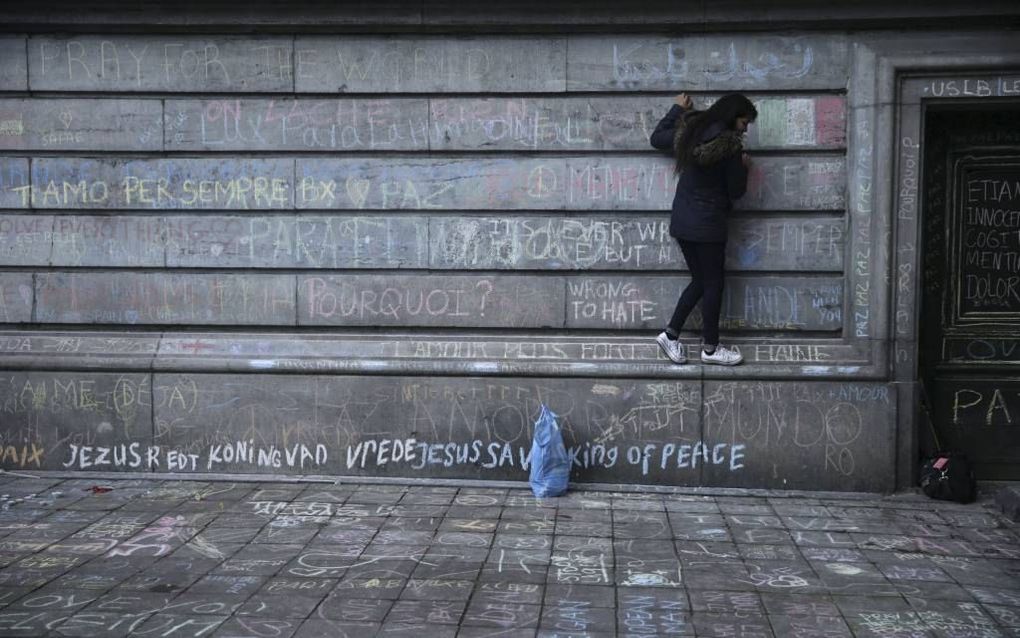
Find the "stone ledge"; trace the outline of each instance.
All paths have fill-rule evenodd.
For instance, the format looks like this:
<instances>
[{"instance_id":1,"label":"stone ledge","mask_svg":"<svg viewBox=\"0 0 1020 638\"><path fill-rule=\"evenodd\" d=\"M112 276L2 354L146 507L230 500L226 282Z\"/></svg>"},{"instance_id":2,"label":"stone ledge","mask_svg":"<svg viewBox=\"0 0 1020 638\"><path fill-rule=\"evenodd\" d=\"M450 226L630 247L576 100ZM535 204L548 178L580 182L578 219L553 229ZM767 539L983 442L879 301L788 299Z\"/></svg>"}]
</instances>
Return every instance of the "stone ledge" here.
<instances>
[{"instance_id":1,"label":"stone ledge","mask_svg":"<svg viewBox=\"0 0 1020 638\"><path fill-rule=\"evenodd\" d=\"M639 377L644 378L741 378L884 379L877 356L881 342L845 343L838 339L813 338L794 341L761 339L731 341L745 355L746 364L735 368L705 367L696 361L698 338L684 338L693 365L669 366L650 335L646 337L509 336L501 339L485 335L329 334L177 333L124 333L0 331L0 369L41 370L121 370L128 371L394 375Z\"/></svg>"},{"instance_id":2,"label":"stone ledge","mask_svg":"<svg viewBox=\"0 0 1020 638\"><path fill-rule=\"evenodd\" d=\"M65 28L72 31L100 27L106 30L157 26L166 31L195 32L211 29L250 30L253 24L263 31L288 28L354 33L383 28L394 32L438 29L541 30L567 26L594 30L627 29L663 30L663 25L697 28L763 29L828 28L843 26L902 28L905 23L926 27L942 25L958 28L970 24L988 24L997 18L1000 25L1018 13L1016 3L999 0L973 2L901 3L875 2L828 2L823 14L814 3L794 2L744 3L707 3L645 2L630 8L605 1L586 3L581 11L576 3L536 1L474 7L449 0L390 0L380 3L348 3L339 11L336 4L317 1L247 3L241 11L236 3L218 1L202 3L200 11L189 3L166 2L141 5L136 9L99 2L73 3L64 1L33 3L7 8L4 16L10 27L24 30Z\"/></svg>"}]
</instances>

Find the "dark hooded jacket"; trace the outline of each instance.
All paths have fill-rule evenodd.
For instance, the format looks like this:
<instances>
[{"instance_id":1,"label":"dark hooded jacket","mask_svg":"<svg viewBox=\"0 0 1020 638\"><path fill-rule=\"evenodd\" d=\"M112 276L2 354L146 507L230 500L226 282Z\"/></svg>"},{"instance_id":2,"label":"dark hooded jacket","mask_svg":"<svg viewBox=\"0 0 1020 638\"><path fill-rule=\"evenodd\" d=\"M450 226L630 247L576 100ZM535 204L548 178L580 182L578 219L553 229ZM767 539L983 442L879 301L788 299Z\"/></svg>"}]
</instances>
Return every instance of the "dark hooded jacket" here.
<instances>
[{"instance_id":1,"label":"dark hooded jacket","mask_svg":"<svg viewBox=\"0 0 1020 638\"><path fill-rule=\"evenodd\" d=\"M685 167L680 174L672 207L670 234L677 239L700 242L725 242L727 238L727 215L732 209L732 202L745 194L748 172L741 159L742 145L741 134L719 123L708 127L701 136L694 149L694 165ZM650 137L651 145L657 149L673 151L688 120L699 112L674 105L658 124Z\"/></svg>"}]
</instances>

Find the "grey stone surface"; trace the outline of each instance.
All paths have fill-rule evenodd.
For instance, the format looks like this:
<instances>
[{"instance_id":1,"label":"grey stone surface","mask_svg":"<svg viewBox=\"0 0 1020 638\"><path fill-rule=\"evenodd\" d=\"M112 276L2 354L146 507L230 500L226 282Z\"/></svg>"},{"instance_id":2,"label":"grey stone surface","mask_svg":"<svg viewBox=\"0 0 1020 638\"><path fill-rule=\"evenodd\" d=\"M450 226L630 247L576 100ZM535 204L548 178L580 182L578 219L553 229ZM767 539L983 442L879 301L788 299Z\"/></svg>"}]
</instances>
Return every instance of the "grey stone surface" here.
<instances>
[{"instance_id":1,"label":"grey stone surface","mask_svg":"<svg viewBox=\"0 0 1020 638\"><path fill-rule=\"evenodd\" d=\"M622 270L675 270L684 268L683 258L662 216L626 218L464 217L399 215L387 216L326 215L274 216L221 216L215 215L158 217L126 214L114 216L40 215L0 215L0 260L7 265L69 266L291 268L406 268L575 270L612 268ZM731 224L731 244L727 265L730 270L764 270L839 271L845 242L843 221L828 217L778 216L762 220L736 217Z\"/></svg>"},{"instance_id":2,"label":"grey stone surface","mask_svg":"<svg viewBox=\"0 0 1020 638\"><path fill-rule=\"evenodd\" d=\"M0 215L0 260L4 265L25 266L48 266L53 242L52 234L54 218L48 215L39 214L29 215L6 215Z\"/></svg>"},{"instance_id":3,"label":"grey stone surface","mask_svg":"<svg viewBox=\"0 0 1020 638\"><path fill-rule=\"evenodd\" d=\"M259 216L157 216L124 214L115 216L45 215L0 215L0 263L13 266L175 267L250 268L419 268L428 265L428 231L425 218L413 216L376 217L343 215Z\"/></svg>"},{"instance_id":4,"label":"grey stone surface","mask_svg":"<svg viewBox=\"0 0 1020 638\"><path fill-rule=\"evenodd\" d=\"M107 150L130 151L161 151L163 147L163 106L158 99L54 99L35 98L31 99L0 99L0 132L0 149L18 151Z\"/></svg>"},{"instance_id":5,"label":"grey stone surface","mask_svg":"<svg viewBox=\"0 0 1020 638\"><path fill-rule=\"evenodd\" d=\"M295 180L297 208L388 209L529 210L559 209L576 210L667 210L675 193L675 179L669 158L641 157L553 157L542 159L460 159L425 160L363 159L297 160ZM756 157L748 179L748 193L735 204L738 210L841 210L845 205L846 164L841 158L779 157Z\"/></svg>"},{"instance_id":6,"label":"grey stone surface","mask_svg":"<svg viewBox=\"0 0 1020 638\"><path fill-rule=\"evenodd\" d=\"M347 93L509 92L561 92L565 88L567 40L561 37L409 37L361 36L325 37L299 36L295 42L295 87L298 92Z\"/></svg>"},{"instance_id":7,"label":"grey stone surface","mask_svg":"<svg viewBox=\"0 0 1020 638\"><path fill-rule=\"evenodd\" d=\"M161 218L148 216L68 216L61 215L50 217L52 224L52 243L47 265L59 267L161 267L166 265L164 242L165 226ZM38 235L29 234L29 239L34 240Z\"/></svg>"},{"instance_id":8,"label":"grey stone surface","mask_svg":"<svg viewBox=\"0 0 1020 638\"><path fill-rule=\"evenodd\" d=\"M28 273L9 272L0 274L0 317L4 323L26 323L31 321L32 307L32 275Z\"/></svg>"},{"instance_id":9,"label":"grey stone surface","mask_svg":"<svg viewBox=\"0 0 1020 638\"><path fill-rule=\"evenodd\" d=\"M561 218L551 217L430 216L429 220L430 264L433 268L569 270L605 269L628 270L674 270L686 268L676 241L669 234L669 220L660 214L655 216ZM734 218L730 225L730 249L727 255L727 269L732 270L764 270L839 271L842 267L845 223L838 218L778 216L766 219Z\"/></svg>"},{"instance_id":10,"label":"grey stone surface","mask_svg":"<svg viewBox=\"0 0 1020 638\"><path fill-rule=\"evenodd\" d=\"M297 208L394 210L463 209L492 209L509 210L539 207L564 208L562 193L545 189L537 175L547 166L543 161L531 159L392 159L297 159L296 165ZM533 172L536 176L534 185L529 189L528 179Z\"/></svg>"},{"instance_id":11,"label":"grey stone surface","mask_svg":"<svg viewBox=\"0 0 1020 638\"><path fill-rule=\"evenodd\" d=\"M152 398L148 377L140 374L113 373L99 374L56 372L6 372L0 380L0 395L6 414L1 465L6 469L18 470L113 469L138 469L144 467L144 445L131 447L132 442L149 438L152 432L151 410Z\"/></svg>"},{"instance_id":12,"label":"grey stone surface","mask_svg":"<svg viewBox=\"0 0 1020 638\"><path fill-rule=\"evenodd\" d=\"M840 279L828 277L820 278L749 277L729 276L723 295L720 328L731 330L836 330L842 325L842 283ZM567 282L566 307L566 323L568 327L587 328L660 328L668 322L681 292L688 282L685 277L629 277L584 275L570 278ZM694 317L692 325L699 326L698 319Z\"/></svg>"},{"instance_id":13,"label":"grey stone surface","mask_svg":"<svg viewBox=\"0 0 1020 638\"><path fill-rule=\"evenodd\" d=\"M52 118L56 91L86 91L91 95L141 92L180 107L166 123L166 140L185 153L227 150L222 156L160 158L63 158L56 145L35 161L38 179L29 198L27 159L7 156L0 163L0 245L8 323L108 312L134 322L147 305L150 325L169 330L165 338L128 330L122 336L15 331L0 338L5 367L21 369L168 370L365 374L371 380L449 375L547 379L566 374L620 389L668 377L750 385L781 377L813 389L815 377L886 380L894 360L896 380L908 385L915 362L910 315L918 310L903 268L917 263L904 242L916 227L909 204L889 196L909 188L909 150L894 141L923 99L1001 98L1016 94L1015 45L997 30L886 35L733 30L729 35L632 35L555 33L552 43L499 58L504 67L523 54L533 66L552 50L550 74L525 77L471 66L472 47L499 53L523 37L510 33L462 38L411 33L389 37L297 36L300 43L326 41L328 52L289 56L293 38L202 35L32 36L27 42L32 61L39 116ZM659 305L655 319L617 322L615 309L570 334L530 330L527 317L508 336L500 324L446 317L425 329L377 323L279 330L297 323L298 282L313 269L382 269L358 295L363 306L393 284L447 281L445 270L482 270L452 276L496 282L492 270L556 270L506 276L560 283L558 298L536 285L555 326L564 327L569 283L598 278L630 281L627 271L682 268L669 238L646 242L633 228L668 208L673 182L668 158L654 158L643 137L677 91L690 89L701 106L725 90L750 91L762 110L750 136L756 168L731 240L730 269L754 272L734 279L725 326L749 362L737 370L668 365L640 331L658 328L685 279L648 273L634 281L668 280L669 291L640 290ZM537 247L528 225L546 219L572 223L620 222L624 228L605 245L596 237L597 258L562 259ZM295 269L278 289L291 300L288 312L250 312L241 278L274 277L248 268ZM293 63L314 79L345 72L362 84L351 100L325 98L340 86L307 88L318 95L271 102L269 93L293 91ZM756 440L778 467L754 467L761 482L813 471L819 455ZM899 422L899 476L908 476L911 402L899 394L897 405L874 408L874 437ZM534 211L503 217L507 228L457 244L459 235L446 235L440 257L432 248L462 210L467 220L498 220L502 211ZM228 192L264 170L287 181L285 195L241 198ZM714 6L701 17L782 24L783 8L766 18L761 9ZM255 325L263 335L215 330L193 335L178 332L174 320L196 325ZM223 210L223 214L144 218L143 208ZM854 459L885 463L886 442L867 439L879 452L853 447ZM283 155L292 151L334 153L345 149L358 154L343 160ZM448 143L432 125L419 135L425 104L451 137ZM124 150L154 151L152 134L142 129ZM370 219L388 225L343 236L345 223ZM244 209L290 210L309 207L309 216L249 215ZM723 534L740 542L765 532L738 524ZM210 198L188 196L186 179L209 181ZM584 241L556 228L557 245L576 252ZM653 262L613 254L617 245L652 254ZM926 69L925 76L896 85L897 69ZM790 558L779 549L740 555L760 561ZM214 270L201 274L137 272L166 267ZM783 290L795 297L796 314L781 315ZM233 286L223 310L217 310L216 285ZM542 76L560 83L556 88L516 85ZM814 241L815 230L786 225L818 223L830 238ZM953 343L955 355L972 358L974 343ZM89 208L96 214L65 216L44 210ZM279 159L247 159L246 152L280 151ZM13 214L33 203L42 209L36 219ZM253 53L249 46L267 40L284 46ZM2 116L0 134L15 130L17 118ZM80 301L63 283L81 276ZM222 136L202 137L202 126L218 123ZM850 40L856 53L851 83L846 56ZM292 171L295 161L312 181L303 186ZM708 585L727 576L707 574L690 582ZM842 402L832 399L824 414L842 415ZM763 589L748 572L737 586ZM335 293L350 272L332 272ZM548 19L549 8L514 23ZM738 408L753 416L757 403L744 400ZM937 65L960 67L939 75L928 73ZM441 153L418 160L408 153L426 150ZM429 3L410 13L425 22ZM408 277L395 268L431 269ZM515 130L500 137L503 115ZM845 127L847 99L857 107ZM21 36L4 36L1 42L26 44ZM903 99L906 119L893 119ZM584 267L606 272L563 274ZM698 539L705 527L682 532ZM66 131L86 119L76 113ZM220 98L241 91L242 102ZM25 115L20 131L35 127Z\"/></svg>"},{"instance_id":14,"label":"grey stone surface","mask_svg":"<svg viewBox=\"0 0 1020 638\"><path fill-rule=\"evenodd\" d=\"M28 38L29 83L32 90L94 91L99 90L127 92L159 91L208 92L290 92L293 88L292 37L271 37L120 35L109 34L101 36L84 35L62 36L39 35Z\"/></svg>"},{"instance_id":15,"label":"grey stone surface","mask_svg":"<svg viewBox=\"0 0 1020 638\"><path fill-rule=\"evenodd\" d=\"M530 431L541 400L559 414L567 445L574 446L576 478L583 480L664 480L689 484L697 481L698 471L659 461L664 446L698 438L697 384L685 383L639 383L626 392L618 385L576 379L492 380L453 378L439 384L416 377L314 377L264 376L235 378L220 376L167 374L155 377L156 418L170 426L155 441L164 449L198 455L194 471L222 471L409 476L473 476L490 478L525 477L522 463L530 452ZM369 417L378 424L370 436L357 425ZM277 398L271 403L261 401L268 392ZM305 416L294 419L295 409Z\"/></svg>"},{"instance_id":16,"label":"grey stone surface","mask_svg":"<svg viewBox=\"0 0 1020 638\"><path fill-rule=\"evenodd\" d=\"M298 321L303 325L406 326L460 326L522 328L563 326L563 281L557 278L536 279L511 275L482 276L446 275L418 275L402 277L399 282L385 275L303 275L298 277Z\"/></svg>"},{"instance_id":17,"label":"grey stone surface","mask_svg":"<svg viewBox=\"0 0 1020 638\"><path fill-rule=\"evenodd\" d=\"M345 338L311 335L299 341L281 336L243 335L213 338L203 334L190 335L168 335L159 340L148 339L136 344L102 338L72 340L72 348L122 357L134 356L134 349L151 348L158 342L160 355L153 365L201 371L217 371L225 369L258 369L288 371L355 371L343 363L366 358L376 363L406 361L412 370L424 362L462 364L461 372L492 370L492 362L520 365L520 369L561 373L576 362L578 372L608 376L621 373L617 365L640 366L646 378L675 371L663 366L665 359L652 340L647 337L555 338L513 339L419 336L401 340L368 336ZM754 377L773 375L775 366L791 366L800 375L806 370L825 377L840 374L849 378L860 376L860 365L867 362L866 355L850 346L834 346L827 340L802 340L791 337L787 339L758 340L748 343L737 338L736 343L749 364L767 366L745 374ZM0 348L9 357L20 355L34 360L45 354L60 356L61 339L33 339L20 334L0 334ZM698 376L702 371L697 367L678 370L686 376Z\"/></svg>"},{"instance_id":18,"label":"grey stone surface","mask_svg":"<svg viewBox=\"0 0 1020 638\"><path fill-rule=\"evenodd\" d=\"M159 347L159 336L144 333L124 334L79 333L42 335L37 333L8 333L0 335L0 350L10 363L19 357L40 368L51 369L63 366L51 362L68 357L97 361L97 367L108 365L124 369L136 368L129 361L141 362L145 370ZM111 363L119 359L118 364Z\"/></svg>"},{"instance_id":19,"label":"grey stone surface","mask_svg":"<svg viewBox=\"0 0 1020 638\"><path fill-rule=\"evenodd\" d=\"M96 333L43 334L21 331L0 332L0 347L8 356L23 353L31 357L58 356L64 353L112 357L148 356L159 349L161 356L185 358L190 355L253 358L269 357L282 363L295 363L295 369L315 369L317 359L383 358L532 361L586 361L607 364L615 362L663 362L648 336L591 338L583 337L500 338L460 337L455 339L438 335L420 335L401 341L367 335L338 336L310 335L298 341L283 335L250 335L217 336L170 333L163 336L136 331L128 335ZM868 354L851 346L834 344L828 339L759 340L748 344L744 353L751 362L781 364L788 363L819 364L846 363L865 364ZM296 365L301 359L309 361L308 367Z\"/></svg>"},{"instance_id":20,"label":"grey stone surface","mask_svg":"<svg viewBox=\"0 0 1020 638\"><path fill-rule=\"evenodd\" d=\"M608 36L572 36L569 41L567 69L568 90L646 91L789 89L839 89L845 87L848 75L848 45L845 37L832 35L806 36L759 35L738 37L730 35L694 35L672 38L634 35Z\"/></svg>"},{"instance_id":21,"label":"grey stone surface","mask_svg":"<svg viewBox=\"0 0 1020 638\"><path fill-rule=\"evenodd\" d=\"M99 273L54 272L40 275L36 278L34 319L46 323L99 324L178 324L293 325L296 319L294 277L285 275L195 274L153 273Z\"/></svg>"},{"instance_id":22,"label":"grey stone surface","mask_svg":"<svg viewBox=\"0 0 1020 638\"><path fill-rule=\"evenodd\" d=\"M3 157L0 161L0 208L27 209L30 203L30 188L29 165L27 158Z\"/></svg>"},{"instance_id":23,"label":"grey stone surface","mask_svg":"<svg viewBox=\"0 0 1020 638\"><path fill-rule=\"evenodd\" d=\"M858 485L857 489L873 491L887 490L892 488L895 423L890 417L896 402L894 388L888 384L846 383L841 384L780 382L705 382L705 437L706 441L743 442L747 447L746 470L739 473L722 473L717 465L704 465L704 479L714 483L736 486L763 485L783 489L809 475L813 489L840 489L849 484ZM779 457L784 459L782 467L776 461Z\"/></svg>"},{"instance_id":24,"label":"grey stone surface","mask_svg":"<svg viewBox=\"0 0 1020 638\"><path fill-rule=\"evenodd\" d=\"M167 267L296 268L422 268L428 266L428 228L426 218L412 215L376 216L307 214L298 216L183 216L167 218Z\"/></svg>"},{"instance_id":25,"label":"grey stone surface","mask_svg":"<svg viewBox=\"0 0 1020 638\"><path fill-rule=\"evenodd\" d=\"M502 98L489 97L472 100L461 98L431 99L429 105L429 141L431 149L452 150L501 150L505 151L574 150L598 151L649 150L649 135L673 102L669 99L641 97ZM842 97L755 97L760 117L747 134L747 147L751 149L802 149L839 148L845 145L845 103ZM697 108L706 108L717 96L698 97Z\"/></svg>"},{"instance_id":26,"label":"grey stone surface","mask_svg":"<svg viewBox=\"0 0 1020 638\"><path fill-rule=\"evenodd\" d=\"M28 85L27 80L26 37L17 35L5 35L0 37L0 78L0 90L11 91L27 90ZM0 132L5 129L0 123ZM0 117L0 120L6 120L6 117ZM5 133L0 133L1 140Z\"/></svg>"},{"instance_id":27,"label":"grey stone surface","mask_svg":"<svg viewBox=\"0 0 1020 638\"><path fill-rule=\"evenodd\" d=\"M167 100L166 105L166 143L169 150L236 151L266 150L327 151L421 151L429 149L430 131L428 103L425 99L302 99L237 99Z\"/></svg>"},{"instance_id":28,"label":"grey stone surface","mask_svg":"<svg viewBox=\"0 0 1020 638\"><path fill-rule=\"evenodd\" d=\"M32 166L31 201L34 208L85 209L288 209L293 208L293 161L285 159L138 159L34 158Z\"/></svg>"}]
</instances>

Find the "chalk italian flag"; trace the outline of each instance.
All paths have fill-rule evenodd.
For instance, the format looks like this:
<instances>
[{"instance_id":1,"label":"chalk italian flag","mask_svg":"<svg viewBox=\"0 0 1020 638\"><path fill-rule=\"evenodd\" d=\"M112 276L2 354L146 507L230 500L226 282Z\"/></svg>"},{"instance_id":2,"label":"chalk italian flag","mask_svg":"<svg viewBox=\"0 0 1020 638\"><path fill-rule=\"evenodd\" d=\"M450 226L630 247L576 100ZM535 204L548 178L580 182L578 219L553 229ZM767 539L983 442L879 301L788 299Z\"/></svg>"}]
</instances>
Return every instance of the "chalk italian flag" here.
<instances>
[{"instance_id":1,"label":"chalk italian flag","mask_svg":"<svg viewBox=\"0 0 1020 638\"><path fill-rule=\"evenodd\" d=\"M845 145L845 103L842 97L831 96L816 98L765 98L756 103L759 114L750 134L757 147L839 147Z\"/></svg>"}]
</instances>

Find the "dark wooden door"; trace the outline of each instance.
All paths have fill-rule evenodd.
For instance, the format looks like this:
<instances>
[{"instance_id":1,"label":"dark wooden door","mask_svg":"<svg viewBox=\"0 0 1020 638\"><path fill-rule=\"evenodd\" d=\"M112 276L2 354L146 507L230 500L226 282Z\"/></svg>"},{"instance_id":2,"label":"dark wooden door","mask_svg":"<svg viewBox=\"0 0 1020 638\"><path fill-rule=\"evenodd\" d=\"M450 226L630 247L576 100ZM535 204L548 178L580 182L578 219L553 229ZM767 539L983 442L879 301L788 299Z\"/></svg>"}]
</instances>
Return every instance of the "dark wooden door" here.
<instances>
[{"instance_id":1,"label":"dark wooden door","mask_svg":"<svg viewBox=\"0 0 1020 638\"><path fill-rule=\"evenodd\" d=\"M930 109L925 114L923 231L923 285L919 373L932 407L931 415L942 446L967 453L975 463L978 479L1020 479L1020 109L1010 108Z\"/></svg>"}]
</instances>

